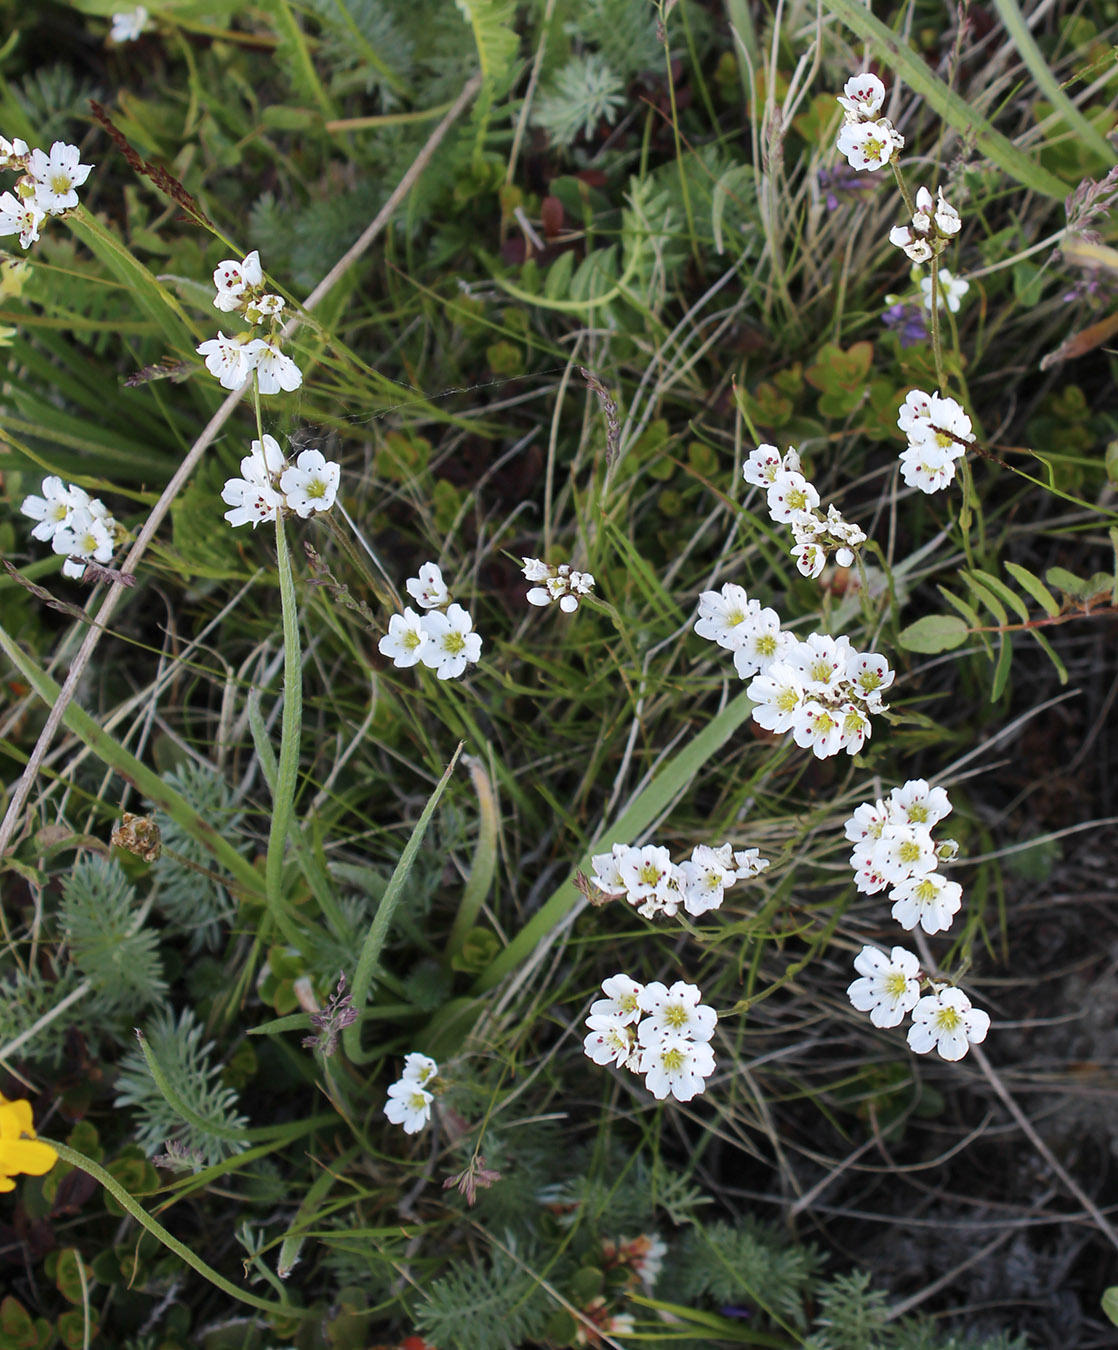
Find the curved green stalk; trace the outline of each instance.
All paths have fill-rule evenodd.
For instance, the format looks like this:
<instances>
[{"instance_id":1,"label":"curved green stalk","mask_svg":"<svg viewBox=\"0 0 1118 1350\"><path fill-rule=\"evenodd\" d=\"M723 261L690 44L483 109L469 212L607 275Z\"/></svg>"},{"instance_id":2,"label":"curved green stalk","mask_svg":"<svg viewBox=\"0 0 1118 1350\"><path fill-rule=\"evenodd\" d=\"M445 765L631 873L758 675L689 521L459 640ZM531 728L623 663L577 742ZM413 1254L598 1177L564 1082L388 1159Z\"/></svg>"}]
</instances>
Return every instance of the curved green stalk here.
<instances>
[{"instance_id":1,"label":"curved green stalk","mask_svg":"<svg viewBox=\"0 0 1118 1350\"><path fill-rule=\"evenodd\" d=\"M459 906L446 947L446 960L451 961L462 950L467 936L491 887L497 860L497 805L493 785L480 760L468 757L463 761L470 774L478 798L479 828L473 863Z\"/></svg>"},{"instance_id":2,"label":"curved green stalk","mask_svg":"<svg viewBox=\"0 0 1118 1350\"><path fill-rule=\"evenodd\" d=\"M166 1247L215 1287L242 1303L273 1315L308 1319L321 1317L321 1311L268 1301L241 1289L211 1268L150 1215L114 1177L97 1163L62 1143L39 1136L41 1142L46 1143L57 1152L61 1160L89 1175L107 1190L126 1212Z\"/></svg>"}]
</instances>

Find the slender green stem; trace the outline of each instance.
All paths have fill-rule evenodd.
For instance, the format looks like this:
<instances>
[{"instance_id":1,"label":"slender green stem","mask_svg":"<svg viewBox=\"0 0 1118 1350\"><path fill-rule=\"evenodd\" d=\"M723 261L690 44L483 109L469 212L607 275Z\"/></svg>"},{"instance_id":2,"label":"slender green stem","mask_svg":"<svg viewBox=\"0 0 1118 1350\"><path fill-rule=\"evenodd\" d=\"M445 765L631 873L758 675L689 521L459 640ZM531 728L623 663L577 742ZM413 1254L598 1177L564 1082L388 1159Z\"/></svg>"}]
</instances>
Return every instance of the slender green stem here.
<instances>
[{"instance_id":1,"label":"slender green stem","mask_svg":"<svg viewBox=\"0 0 1118 1350\"><path fill-rule=\"evenodd\" d=\"M301 649L295 589L282 514L276 516L276 534L278 575L281 598L284 650L284 671L280 753L278 760L265 868L265 886L270 913L287 941L300 951L304 940L288 913L283 888L283 868L285 849L293 818L301 735L302 703Z\"/></svg>"},{"instance_id":2,"label":"slender green stem","mask_svg":"<svg viewBox=\"0 0 1118 1350\"><path fill-rule=\"evenodd\" d=\"M916 214L916 208L895 158L889 161L898 187L902 195L908 215L910 219Z\"/></svg>"},{"instance_id":3,"label":"slender green stem","mask_svg":"<svg viewBox=\"0 0 1118 1350\"><path fill-rule=\"evenodd\" d=\"M938 258L933 258L931 268L931 330L933 350L939 392L941 396L945 394L946 384L943 366L939 309L939 298L940 300Z\"/></svg>"},{"instance_id":4,"label":"slender green stem","mask_svg":"<svg viewBox=\"0 0 1118 1350\"><path fill-rule=\"evenodd\" d=\"M84 1172L102 1185L127 1212L159 1241L211 1284L236 1300L267 1313L283 1317L320 1318L322 1311L268 1301L239 1288L205 1263L149 1214L113 1176L98 1164L63 1143L40 1137L40 1141L55 1149L61 1160Z\"/></svg>"},{"instance_id":5,"label":"slender green stem","mask_svg":"<svg viewBox=\"0 0 1118 1350\"><path fill-rule=\"evenodd\" d=\"M478 797L479 829L473 864L459 906L446 947L446 958L449 962L462 951L468 933L475 923L482 905L490 890L497 862L497 803L492 784L480 760L467 757L463 762L468 769Z\"/></svg>"}]
</instances>

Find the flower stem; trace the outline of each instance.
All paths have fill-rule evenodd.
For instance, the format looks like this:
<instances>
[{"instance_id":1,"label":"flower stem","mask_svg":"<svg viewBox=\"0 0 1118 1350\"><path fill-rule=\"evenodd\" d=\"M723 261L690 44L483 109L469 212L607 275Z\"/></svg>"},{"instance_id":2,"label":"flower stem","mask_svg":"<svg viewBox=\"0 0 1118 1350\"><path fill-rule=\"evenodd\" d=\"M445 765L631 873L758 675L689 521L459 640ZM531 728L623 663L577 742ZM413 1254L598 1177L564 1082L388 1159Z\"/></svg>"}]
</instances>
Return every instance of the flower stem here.
<instances>
[{"instance_id":1,"label":"flower stem","mask_svg":"<svg viewBox=\"0 0 1118 1350\"><path fill-rule=\"evenodd\" d=\"M931 270L931 328L933 351L939 392L942 397L945 393L946 383L943 366L939 312L939 278L938 259L933 259Z\"/></svg>"},{"instance_id":2,"label":"flower stem","mask_svg":"<svg viewBox=\"0 0 1118 1350\"><path fill-rule=\"evenodd\" d=\"M889 163L905 204L906 211L910 219L916 214L915 204L909 192L895 158L892 158Z\"/></svg>"},{"instance_id":3,"label":"flower stem","mask_svg":"<svg viewBox=\"0 0 1118 1350\"><path fill-rule=\"evenodd\" d=\"M321 1318L321 1311L268 1301L241 1289L211 1268L150 1215L118 1181L100 1165L64 1144L40 1136L40 1140L56 1150L61 1160L92 1177L143 1227L165 1246L210 1283L234 1299L267 1313L282 1317Z\"/></svg>"}]
</instances>

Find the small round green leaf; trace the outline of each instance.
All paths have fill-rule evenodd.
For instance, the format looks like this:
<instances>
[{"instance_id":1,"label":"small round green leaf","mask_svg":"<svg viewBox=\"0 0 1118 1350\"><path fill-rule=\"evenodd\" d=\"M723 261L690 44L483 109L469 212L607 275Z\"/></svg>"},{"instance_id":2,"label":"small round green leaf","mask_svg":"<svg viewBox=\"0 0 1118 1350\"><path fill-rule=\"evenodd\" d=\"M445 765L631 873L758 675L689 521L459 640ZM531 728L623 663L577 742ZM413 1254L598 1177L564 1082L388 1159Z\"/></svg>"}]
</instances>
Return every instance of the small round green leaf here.
<instances>
[{"instance_id":1,"label":"small round green leaf","mask_svg":"<svg viewBox=\"0 0 1118 1350\"><path fill-rule=\"evenodd\" d=\"M906 628L899 635L900 645L910 651L927 654L933 654L954 649L960 646L967 640L970 631L961 617L951 615L925 616Z\"/></svg>"}]
</instances>

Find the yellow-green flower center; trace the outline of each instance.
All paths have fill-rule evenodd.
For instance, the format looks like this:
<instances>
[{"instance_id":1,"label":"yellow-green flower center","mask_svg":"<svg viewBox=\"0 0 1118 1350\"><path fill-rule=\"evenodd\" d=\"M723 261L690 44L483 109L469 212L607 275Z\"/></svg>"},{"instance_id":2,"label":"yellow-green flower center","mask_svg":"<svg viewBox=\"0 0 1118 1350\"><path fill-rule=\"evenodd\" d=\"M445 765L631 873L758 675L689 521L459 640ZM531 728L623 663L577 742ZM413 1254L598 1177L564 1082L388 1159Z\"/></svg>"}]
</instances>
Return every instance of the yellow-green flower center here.
<instances>
[{"instance_id":1,"label":"yellow-green flower center","mask_svg":"<svg viewBox=\"0 0 1118 1350\"><path fill-rule=\"evenodd\" d=\"M919 861L921 854L921 849L919 844L913 840L906 840L902 842L898 852L898 856L901 861L905 863L913 863Z\"/></svg>"},{"instance_id":2,"label":"yellow-green flower center","mask_svg":"<svg viewBox=\"0 0 1118 1350\"><path fill-rule=\"evenodd\" d=\"M451 654L459 654L465 649L465 640L462 634L454 630L452 630L443 637L443 647L445 651Z\"/></svg>"},{"instance_id":3,"label":"yellow-green flower center","mask_svg":"<svg viewBox=\"0 0 1118 1350\"><path fill-rule=\"evenodd\" d=\"M305 490L307 497L313 499L320 499L325 497L327 490L326 482L320 478L313 478L307 486Z\"/></svg>"},{"instance_id":4,"label":"yellow-green flower center","mask_svg":"<svg viewBox=\"0 0 1118 1350\"><path fill-rule=\"evenodd\" d=\"M884 981L884 986L887 993L894 998L899 997L905 993L907 986L907 977L900 971L889 974Z\"/></svg>"},{"instance_id":5,"label":"yellow-green flower center","mask_svg":"<svg viewBox=\"0 0 1118 1350\"><path fill-rule=\"evenodd\" d=\"M680 1003L668 1004L663 1010L662 1019L667 1025L675 1029L680 1029L688 1025L689 1017L686 1008Z\"/></svg>"},{"instance_id":6,"label":"yellow-green flower center","mask_svg":"<svg viewBox=\"0 0 1118 1350\"><path fill-rule=\"evenodd\" d=\"M928 878L924 878L920 880L915 889L915 898L919 904L926 904L935 900L938 893L935 883Z\"/></svg>"},{"instance_id":7,"label":"yellow-green flower center","mask_svg":"<svg viewBox=\"0 0 1118 1350\"><path fill-rule=\"evenodd\" d=\"M763 634L758 636L755 642L755 650L757 654L766 657L770 657L775 654L777 647L776 637L771 634Z\"/></svg>"},{"instance_id":8,"label":"yellow-green flower center","mask_svg":"<svg viewBox=\"0 0 1118 1350\"><path fill-rule=\"evenodd\" d=\"M683 1051L674 1047L661 1053L661 1066L667 1073L678 1072L683 1068L685 1063L685 1056Z\"/></svg>"},{"instance_id":9,"label":"yellow-green flower center","mask_svg":"<svg viewBox=\"0 0 1118 1350\"><path fill-rule=\"evenodd\" d=\"M784 712L793 712L798 707L799 701L799 696L797 691L790 686L783 689L778 696L776 702L779 709Z\"/></svg>"},{"instance_id":10,"label":"yellow-green flower center","mask_svg":"<svg viewBox=\"0 0 1118 1350\"><path fill-rule=\"evenodd\" d=\"M63 171L57 171L49 178L49 185L52 192L59 195L66 195L71 189L72 183L69 174Z\"/></svg>"},{"instance_id":11,"label":"yellow-green flower center","mask_svg":"<svg viewBox=\"0 0 1118 1350\"><path fill-rule=\"evenodd\" d=\"M942 1031L949 1032L955 1031L961 1024L962 1020L956 1009L948 1004L938 1010L935 1017L936 1026Z\"/></svg>"}]
</instances>

